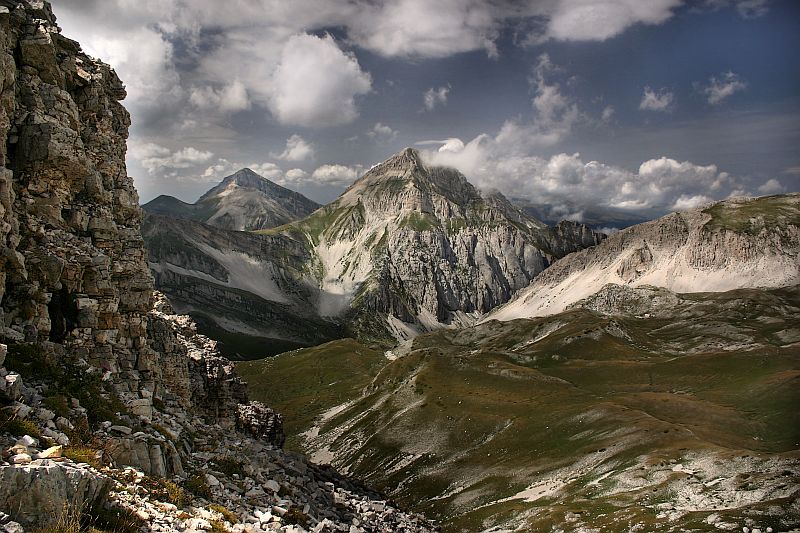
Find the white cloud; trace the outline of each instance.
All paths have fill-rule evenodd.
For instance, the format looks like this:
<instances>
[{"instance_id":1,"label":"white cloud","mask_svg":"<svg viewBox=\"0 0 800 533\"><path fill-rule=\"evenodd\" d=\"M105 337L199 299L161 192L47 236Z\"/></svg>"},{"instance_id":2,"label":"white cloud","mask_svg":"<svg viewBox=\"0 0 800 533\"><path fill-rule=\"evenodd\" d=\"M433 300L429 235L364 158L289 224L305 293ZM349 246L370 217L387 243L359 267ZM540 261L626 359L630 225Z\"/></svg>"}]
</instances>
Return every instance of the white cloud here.
<instances>
[{"instance_id":1,"label":"white cloud","mask_svg":"<svg viewBox=\"0 0 800 533\"><path fill-rule=\"evenodd\" d=\"M531 103L534 112L530 122L520 118L506 120L495 140L506 152L525 152L531 149L552 146L566 138L581 118L581 113L572 98L563 93L559 83L551 80L561 69L552 63L548 54L541 54L538 59L530 81L534 89L535 95Z\"/></svg>"},{"instance_id":2,"label":"white cloud","mask_svg":"<svg viewBox=\"0 0 800 533\"><path fill-rule=\"evenodd\" d=\"M708 85L702 88L702 92L706 95L708 103L714 105L720 104L724 100L736 93L747 89L747 83L735 73L729 71L726 73L722 73L719 77L713 76L709 79Z\"/></svg>"},{"instance_id":3,"label":"white cloud","mask_svg":"<svg viewBox=\"0 0 800 533\"><path fill-rule=\"evenodd\" d=\"M603 41L618 35L631 26L641 23L652 25L660 24L671 18L674 9L681 4L682 0L561 0L555 3L555 8L550 15L546 36L552 39L570 41Z\"/></svg>"},{"instance_id":4,"label":"white cloud","mask_svg":"<svg viewBox=\"0 0 800 533\"><path fill-rule=\"evenodd\" d=\"M609 105L603 109L601 116L602 121L605 122L610 122L615 112L615 110L613 106Z\"/></svg>"},{"instance_id":5,"label":"white cloud","mask_svg":"<svg viewBox=\"0 0 800 533\"><path fill-rule=\"evenodd\" d=\"M794 167L789 167L783 170L783 173L792 175L796 175L800 176L800 166L792 166Z\"/></svg>"},{"instance_id":6,"label":"white cloud","mask_svg":"<svg viewBox=\"0 0 800 533\"><path fill-rule=\"evenodd\" d=\"M392 140L397 137L398 132L387 125L378 122L366 133L368 137L372 138L376 140L384 141L388 141Z\"/></svg>"},{"instance_id":7,"label":"white cloud","mask_svg":"<svg viewBox=\"0 0 800 533\"><path fill-rule=\"evenodd\" d=\"M273 73L268 105L280 123L312 127L330 126L352 122L358 115L354 97L368 93L371 89L371 76L362 70L356 58L342 51L331 36L319 37L303 34L293 36L288 40L282 50L280 59Z\"/></svg>"},{"instance_id":8,"label":"white cloud","mask_svg":"<svg viewBox=\"0 0 800 533\"><path fill-rule=\"evenodd\" d=\"M713 202L712 198L706 195L682 195L676 200L672 206L672 209L676 211L683 211L693 209Z\"/></svg>"},{"instance_id":9,"label":"white cloud","mask_svg":"<svg viewBox=\"0 0 800 533\"><path fill-rule=\"evenodd\" d=\"M446 87L430 88L424 93L423 98L425 109L431 111L439 104L443 105L446 104L448 98L448 94L450 90L449 86Z\"/></svg>"},{"instance_id":10,"label":"white cloud","mask_svg":"<svg viewBox=\"0 0 800 533\"><path fill-rule=\"evenodd\" d=\"M282 173L281 169L275 164L270 162L263 163L255 163L247 166L252 170L258 174L269 179L274 180L278 178Z\"/></svg>"},{"instance_id":11,"label":"white cloud","mask_svg":"<svg viewBox=\"0 0 800 533\"><path fill-rule=\"evenodd\" d=\"M482 0L393 0L389 1L361 3L355 15L348 21L349 35L358 45L388 57L446 57L457 53L483 49L491 56L496 56L497 52L494 42L498 35L501 22L507 11Z\"/></svg>"},{"instance_id":12,"label":"white cloud","mask_svg":"<svg viewBox=\"0 0 800 533\"><path fill-rule=\"evenodd\" d=\"M322 165L314 171L311 176L311 180L317 183L338 186L343 186L350 185L358 178L362 171L362 167L353 167L337 164Z\"/></svg>"},{"instance_id":13,"label":"white cloud","mask_svg":"<svg viewBox=\"0 0 800 533\"><path fill-rule=\"evenodd\" d=\"M234 112L246 110L250 107L250 103L246 89L243 83L236 79L235 81L220 88L216 89L210 86L192 88L189 97L191 103L197 107L204 110L219 110L223 112Z\"/></svg>"},{"instance_id":14,"label":"white cloud","mask_svg":"<svg viewBox=\"0 0 800 533\"><path fill-rule=\"evenodd\" d=\"M763 184L758 188L758 192L763 195L779 194L785 192L786 192L786 188L776 179L772 178Z\"/></svg>"},{"instance_id":15,"label":"white cloud","mask_svg":"<svg viewBox=\"0 0 800 533\"><path fill-rule=\"evenodd\" d=\"M286 171L285 175L285 179L290 182L296 182L301 181L309 175L301 169L295 168Z\"/></svg>"},{"instance_id":16,"label":"white cloud","mask_svg":"<svg viewBox=\"0 0 800 533\"><path fill-rule=\"evenodd\" d=\"M560 153L547 158L530 155L526 152L510 153L491 136L483 134L470 141L447 140L448 149L424 150L423 155L428 163L455 167L460 170L476 185L486 190L497 189L512 197L522 198L541 206L548 206L550 217L580 219L583 211L603 208L627 210L639 214L654 216L676 209L684 209L715 198L720 199L741 188L741 181L720 170L714 165L699 165L686 161L682 162L666 157L645 161L634 171L596 161L584 162L579 154Z\"/></svg>"},{"instance_id":17,"label":"white cloud","mask_svg":"<svg viewBox=\"0 0 800 533\"><path fill-rule=\"evenodd\" d=\"M313 146L306 141L298 134L293 134L287 139L285 148L283 152L273 157L291 162L297 162L306 160L314 157L314 151Z\"/></svg>"},{"instance_id":18,"label":"white cloud","mask_svg":"<svg viewBox=\"0 0 800 533\"><path fill-rule=\"evenodd\" d=\"M663 89L659 92L652 89L649 86L644 88L644 92L639 105L639 110L645 110L663 112L670 111L673 107L675 98L673 93Z\"/></svg>"},{"instance_id":19,"label":"white cloud","mask_svg":"<svg viewBox=\"0 0 800 533\"><path fill-rule=\"evenodd\" d=\"M206 163L215 155L209 151L202 151L192 147L185 147L179 150L173 152L153 144L149 144L142 147L139 153L141 165L151 174L155 174L163 171L167 169L188 169Z\"/></svg>"}]
</instances>

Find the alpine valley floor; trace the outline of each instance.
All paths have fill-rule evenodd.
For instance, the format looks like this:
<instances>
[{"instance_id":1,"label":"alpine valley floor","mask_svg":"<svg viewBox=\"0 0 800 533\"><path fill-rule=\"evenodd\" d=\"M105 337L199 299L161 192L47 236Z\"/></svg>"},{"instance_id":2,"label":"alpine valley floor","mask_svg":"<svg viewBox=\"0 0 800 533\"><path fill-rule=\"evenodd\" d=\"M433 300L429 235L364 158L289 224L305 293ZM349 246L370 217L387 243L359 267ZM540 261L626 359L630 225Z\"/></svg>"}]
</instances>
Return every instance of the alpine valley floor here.
<instances>
[{"instance_id":1,"label":"alpine valley floor","mask_svg":"<svg viewBox=\"0 0 800 533\"><path fill-rule=\"evenodd\" d=\"M285 416L290 447L309 453L313 460L332 465L383 490L402 504L442 521L445 531L692 531L759 529L785 532L800 525L800 288L678 295L656 288L627 289L609 285L602 290L629 298L626 314L598 314L596 296L554 316L483 324L460 330L443 330L421 336L385 353L348 339L237 365L254 398L266 399ZM670 300L657 312L637 313L635 296Z\"/></svg>"}]
</instances>

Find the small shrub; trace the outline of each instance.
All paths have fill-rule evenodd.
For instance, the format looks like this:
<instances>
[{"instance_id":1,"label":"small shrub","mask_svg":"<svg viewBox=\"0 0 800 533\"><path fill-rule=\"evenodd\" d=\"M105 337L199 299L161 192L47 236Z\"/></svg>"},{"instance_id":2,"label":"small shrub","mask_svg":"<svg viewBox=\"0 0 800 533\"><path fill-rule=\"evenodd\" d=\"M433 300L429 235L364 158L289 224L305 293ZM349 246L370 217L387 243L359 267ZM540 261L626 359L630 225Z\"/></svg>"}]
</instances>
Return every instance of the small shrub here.
<instances>
[{"instance_id":1,"label":"small shrub","mask_svg":"<svg viewBox=\"0 0 800 533\"><path fill-rule=\"evenodd\" d=\"M287 513L283 517L287 523L292 524L298 525L304 528L308 526L308 518L306 514L302 512L301 507L293 506L288 509Z\"/></svg>"},{"instance_id":2,"label":"small shrub","mask_svg":"<svg viewBox=\"0 0 800 533\"><path fill-rule=\"evenodd\" d=\"M170 480L164 479L154 479L149 477L145 477L141 484L149 491L152 498L162 501L166 501L175 505L181 509L186 503L186 494L184 489Z\"/></svg>"},{"instance_id":3,"label":"small shrub","mask_svg":"<svg viewBox=\"0 0 800 533\"><path fill-rule=\"evenodd\" d=\"M87 419L85 418L81 418L74 424L74 428L65 432L73 445L84 445L88 443L93 439L93 435Z\"/></svg>"},{"instance_id":4,"label":"small shrub","mask_svg":"<svg viewBox=\"0 0 800 533\"><path fill-rule=\"evenodd\" d=\"M43 405L52 411L58 416L68 418L70 414L70 410L66 396L57 394L55 395L45 397L42 401Z\"/></svg>"},{"instance_id":5,"label":"small shrub","mask_svg":"<svg viewBox=\"0 0 800 533\"><path fill-rule=\"evenodd\" d=\"M210 499L212 495L210 487L209 487L203 474L198 474L189 479L185 484L185 489L195 495L206 499Z\"/></svg>"},{"instance_id":6,"label":"small shrub","mask_svg":"<svg viewBox=\"0 0 800 533\"><path fill-rule=\"evenodd\" d=\"M217 504L212 504L207 507L211 510L221 514L225 519L232 524L238 523L238 519L237 515L225 507L221 505Z\"/></svg>"}]
</instances>

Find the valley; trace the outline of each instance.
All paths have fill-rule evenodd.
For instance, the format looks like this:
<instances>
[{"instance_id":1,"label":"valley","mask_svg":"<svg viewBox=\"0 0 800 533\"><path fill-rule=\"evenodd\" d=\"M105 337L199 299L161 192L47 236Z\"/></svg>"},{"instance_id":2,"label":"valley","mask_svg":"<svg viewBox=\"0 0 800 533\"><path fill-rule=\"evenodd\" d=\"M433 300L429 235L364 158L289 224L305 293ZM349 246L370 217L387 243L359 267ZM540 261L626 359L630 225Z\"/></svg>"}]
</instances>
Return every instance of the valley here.
<instances>
[{"instance_id":1,"label":"valley","mask_svg":"<svg viewBox=\"0 0 800 533\"><path fill-rule=\"evenodd\" d=\"M681 531L750 523L769 524L778 531L798 526L797 492L800 473L798 406L800 386L800 293L795 289L766 291L742 290L718 294L672 295L677 305L648 319L632 315L604 316L582 307L545 318L504 322L491 321L471 328L425 334L393 351L394 360L349 339L236 366L257 398L268 398L287 418L290 445L387 491L392 497L445 523L445 531L546 530L568 523L570 529L597 527L606 530Z\"/></svg>"}]
</instances>

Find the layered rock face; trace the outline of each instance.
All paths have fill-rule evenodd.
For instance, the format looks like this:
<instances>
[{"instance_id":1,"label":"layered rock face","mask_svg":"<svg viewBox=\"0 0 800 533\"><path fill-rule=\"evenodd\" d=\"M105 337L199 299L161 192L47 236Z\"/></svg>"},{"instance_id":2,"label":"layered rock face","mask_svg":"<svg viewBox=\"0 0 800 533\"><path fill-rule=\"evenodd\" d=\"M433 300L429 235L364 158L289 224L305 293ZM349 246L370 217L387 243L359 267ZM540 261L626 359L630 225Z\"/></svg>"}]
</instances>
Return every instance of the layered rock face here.
<instances>
[{"instance_id":1,"label":"layered rock face","mask_svg":"<svg viewBox=\"0 0 800 533\"><path fill-rule=\"evenodd\" d=\"M223 179L221 183L207 192L195 204L188 204L170 196L163 195L143 205L146 212L182 219L193 220L224 229L240 231L260 230L277 226L305 217L321 206L299 193L282 187L259 175L246 167Z\"/></svg>"},{"instance_id":2,"label":"layered rock face","mask_svg":"<svg viewBox=\"0 0 800 533\"><path fill-rule=\"evenodd\" d=\"M680 293L719 292L744 288L769 288L791 286L800 283L800 193L768 197L727 200L706 208L671 214L657 220L633 226L611 236L599 246L573 254L556 263L507 304L488 315L483 320L497 319L502 320L548 315L563 311L568 306L599 291L608 284L638 287L649 285Z\"/></svg>"},{"instance_id":3,"label":"layered rock face","mask_svg":"<svg viewBox=\"0 0 800 533\"><path fill-rule=\"evenodd\" d=\"M4 2L0 19L3 40L0 55L2 87L0 129L0 193L3 207L2 336L9 340L40 343L58 357L66 351L110 372L119 392L132 404L142 399L141 412L147 414L148 399L156 390L155 364L157 357L146 341L147 315L151 303L152 283L138 226L141 219L138 197L124 164L129 115L119 102L126 96L124 86L110 67L81 53L79 44L61 35L48 4L41 2Z\"/></svg>"}]
</instances>

